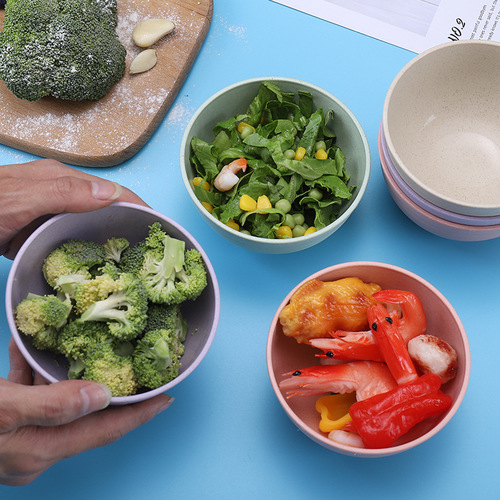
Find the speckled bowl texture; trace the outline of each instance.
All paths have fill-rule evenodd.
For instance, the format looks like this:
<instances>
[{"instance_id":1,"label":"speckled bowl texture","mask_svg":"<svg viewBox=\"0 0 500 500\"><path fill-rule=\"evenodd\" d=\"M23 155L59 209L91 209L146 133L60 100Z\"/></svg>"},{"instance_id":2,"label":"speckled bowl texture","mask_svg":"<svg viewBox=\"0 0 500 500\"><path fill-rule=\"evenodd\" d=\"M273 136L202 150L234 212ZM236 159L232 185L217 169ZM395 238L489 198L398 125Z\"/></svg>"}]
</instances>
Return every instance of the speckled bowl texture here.
<instances>
[{"instance_id":1,"label":"speckled bowl texture","mask_svg":"<svg viewBox=\"0 0 500 500\"><path fill-rule=\"evenodd\" d=\"M380 136L379 137L379 151L382 173L389 192L394 201L404 214L415 223L422 228L438 236L457 241L483 241L500 237L500 224L474 225L451 221L446 218L439 217L416 202L396 180L388 164L389 159L385 158Z\"/></svg>"},{"instance_id":2,"label":"speckled bowl texture","mask_svg":"<svg viewBox=\"0 0 500 500\"><path fill-rule=\"evenodd\" d=\"M189 325L179 376L167 384L156 389L130 396L111 398L111 405L121 405L138 402L167 391L180 383L190 375L201 362L209 350L217 329L220 313L220 296L218 284L214 270L204 250L188 231L166 216L149 208L124 202L117 202L107 208L87 213L57 215L42 225L29 237L16 256L8 277L6 289L6 310L7 318L14 340L30 366L48 382L56 382L67 378L66 360L55 357L52 352L36 350L27 336L20 334L15 325L14 311L18 303L25 299L28 293L44 294L53 293L44 278L41 270L44 259L51 251L65 241L72 238L88 239L103 243L110 237L126 237L132 245L147 236L149 225L158 220L169 236L186 241L186 249L194 248L200 251L207 268L207 287L196 301L188 302L182 305L182 313Z\"/></svg>"},{"instance_id":3,"label":"speckled bowl texture","mask_svg":"<svg viewBox=\"0 0 500 500\"><path fill-rule=\"evenodd\" d=\"M387 145L388 156L403 179L421 197L441 208L464 215L483 216L500 216L500 102L498 84L500 77L500 43L491 41L466 40L442 44L423 52L410 61L400 72L391 84L384 103L382 123Z\"/></svg>"},{"instance_id":4,"label":"speckled bowl texture","mask_svg":"<svg viewBox=\"0 0 500 500\"><path fill-rule=\"evenodd\" d=\"M405 269L384 263L362 261L345 263L323 269L303 280L285 297L276 312L269 329L267 345L267 367L273 389L286 414L301 431L312 440L328 449L341 454L362 457L383 457L407 451L429 440L444 428L457 411L465 395L469 381L471 365L470 352L467 335L458 315L446 298L431 284L417 275ZM445 413L420 423L391 447L382 449L368 449L343 445L328 439L327 435L319 431L319 415L315 408L315 401L320 396L286 398L278 386L284 373L317 364L316 350L308 346L297 343L294 339L284 335L279 320L279 315L297 289L311 279L330 281L353 276L358 277L364 281L377 283L384 289L394 288L411 291L419 297L424 307L428 325L427 332L437 334L455 348L458 358L458 371L456 377L442 386L442 390L451 396L453 400L452 407Z\"/></svg>"},{"instance_id":5,"label":"speckled bowl texture","mask_svg":"<svg viewBox=\"0 0 500 500\"><path fill-rule=\"evenodd\" d=\"M363 197L370 176L370 151L364 131L353 113L336 97L325 90L314 85L297 79L280 77L263 77L245 80L226 87L208 99L195 113L187 126L182 140L180 158L181 172L186 189L193 203L203 218L217 233L233 243L247 249L258 252L272 254L283 254L304 250L325 240L341 227L353 213ZM193 137L198 137L210 143L213 139L213 128L219 122L238 114L244 113L257 93L262 81L271 81L279 85L283 91L296 92L300 90L310 92L313 96L315 107L334 111L334 119L331 125L337 137L337 145L341 148L347 159L346 168L351 177L349 185L356 186L353 197L345 204L339 217L330 225L309 235L297 238L281 239L272 239L260 238L241 233L229 227L211 215L196 197L190 182L196 175L190 161L190 144Z\"/></svg>"}]
</instances>

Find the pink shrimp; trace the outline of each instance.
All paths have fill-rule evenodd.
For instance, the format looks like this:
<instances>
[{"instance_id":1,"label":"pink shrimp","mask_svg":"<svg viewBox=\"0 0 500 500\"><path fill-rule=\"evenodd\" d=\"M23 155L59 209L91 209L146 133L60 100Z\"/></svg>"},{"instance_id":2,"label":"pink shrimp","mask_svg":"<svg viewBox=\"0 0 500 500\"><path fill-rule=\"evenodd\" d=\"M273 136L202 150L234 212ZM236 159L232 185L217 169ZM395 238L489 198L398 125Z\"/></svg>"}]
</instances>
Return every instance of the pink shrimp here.
<instances>
[{"instance_id":1,"label":"pink shrimp","mask_svg":"<svg viewBox=\"0 0 500 500\"><path fill-rule=\"evenodd\" d=\"M214 185L216 189L222 192L228 191L234 187L238 183L239 177L235 174L241 170L245 173L247 166L247 162L245 158L239 158L224 166L214 180Z\"/></svg>"},{"instance_id":2,"label":"pink shrimp","mask_svg":"<svg viewBox=\"0 0 500 500\"><path fill-rule=\"evenodd\" d=\"M294 396L311 396L329 393L348 393L355 392L358 401L393 389L397 384L386 365L380 362L370 361L355 361L351 362L333 365L321 365L308 367L283 374L290 377L282 380L279 385L282 390L286 392L287 399Z\"/></svg>"},{"instance_id":3,"label":"pink shrimp","mask_svg":"<svg viewBox=\"0 0 500 500\"><path fill-rule=\"evenodd\" d=\"M383 359L371 331L355 332L336 331L331 333L332 338L310 339L309 344L322 350L324 353L317 356L344 360L370 360L379 361ZM381 290L371 295L376 301L385 304L392 317L398 316L398 324L400 333L406 343L417 336L426 332L426 319L423 307L417 296L411 292L396 290Z\"/></svg>"}]
</instances>

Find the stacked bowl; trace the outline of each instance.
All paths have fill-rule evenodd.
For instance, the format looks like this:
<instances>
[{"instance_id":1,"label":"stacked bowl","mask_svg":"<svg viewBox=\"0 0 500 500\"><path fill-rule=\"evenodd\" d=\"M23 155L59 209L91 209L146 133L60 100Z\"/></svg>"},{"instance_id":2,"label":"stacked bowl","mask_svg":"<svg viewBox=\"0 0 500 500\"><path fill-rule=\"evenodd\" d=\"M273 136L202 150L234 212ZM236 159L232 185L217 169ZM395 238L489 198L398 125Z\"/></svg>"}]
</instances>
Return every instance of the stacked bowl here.
<instances>
[{"instance_id":1,"label":"stacked bowl","mask_svg":"<svg viewBox=\"0 0 500 500\"><path fill-rule=\"evenodd\" d=\"M497 90L500 77L500 42L470 40L442 44L423 52L408 63L395 78L390 87L385 100L378 141L378 145L383 175L391 195L401 210L418 225L434 234L454 240L477 241L500 237L500 95Z\"/></svg>"}]
</instances>

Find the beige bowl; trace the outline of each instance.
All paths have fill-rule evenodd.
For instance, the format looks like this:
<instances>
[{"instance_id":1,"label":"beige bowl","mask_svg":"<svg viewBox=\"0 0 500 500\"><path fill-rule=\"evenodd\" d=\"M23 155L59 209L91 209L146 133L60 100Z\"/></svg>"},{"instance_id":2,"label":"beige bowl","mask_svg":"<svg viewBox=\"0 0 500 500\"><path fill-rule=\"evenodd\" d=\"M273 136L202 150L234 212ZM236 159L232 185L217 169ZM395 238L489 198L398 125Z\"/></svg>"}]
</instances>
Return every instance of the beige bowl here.
<instances>
[{"instance_id":1,"label":"beige bowl","mask_svg":"<svg viewBox=\"0 0 500 500\"><path fill-rule=\"evenodd\" d=\"M383 457L406 451L426 441L443 429L457 411L465 395L470 375L470 353L468 341L464 328L456 312L447 300L436 288L420 277L404 269L384 263L368 262L353 262L336 265L322 270L307 278L293 289L285 298L279 307L270 326L267 344L267 363L270 380L276 395L286 413L299 429L317 443L331 450L346 455L368 457ZM454 379L443 385L442 389L452 397L453 405L447 412L422 422L401 438L391 448L377 449L368 449L343 445L328 439L327 435L319 431L320 416L315 409L315 401L319 396L286 398L278 386L284 373L305 367L318 364L317 351L308 346L299 344L292 338L284 336L279 320L280 311L288 304L293 293L303 284L313 278L325 281L329 281L352 276L356 276L367 282L376 282L383 288L394 288L411 291L419 297L423 304L426 314L429 334L434 332L455 348L458 358L458 373Z\"/></svg>"},{"instance_id":2,"label":"beige bowl","mask_svg":"<svg viewBox=\"0 0 500 500\"><path fill-rule=\"evenodd\" d=\"M437 206L460 214L486 216L500 215L500 95L498 91L500 78L500 43L476 40L445 43L423 52L408 63L397 76L388 91L384 105L382 123L390 157L400 175L415 192Z\"/></svg>"}]
</instances>

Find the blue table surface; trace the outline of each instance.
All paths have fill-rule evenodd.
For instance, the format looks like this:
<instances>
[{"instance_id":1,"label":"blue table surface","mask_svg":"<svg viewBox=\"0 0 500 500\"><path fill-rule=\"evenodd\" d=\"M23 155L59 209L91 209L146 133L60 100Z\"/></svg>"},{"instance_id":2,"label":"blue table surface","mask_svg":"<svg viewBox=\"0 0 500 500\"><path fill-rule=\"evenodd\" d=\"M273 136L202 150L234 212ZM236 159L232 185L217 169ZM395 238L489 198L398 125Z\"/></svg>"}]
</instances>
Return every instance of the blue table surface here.
<instances>
[{"instance_id":1,"label":"blue table surface","mask_svg":"<svg viewBox=\"0 0 500 500\"><path fill-rule=\"evenodd\" d=\"M490 392L497 378L497 356L498 322L500 270L500 241L458 242L440 238L421 229L401 212L390 197L381 173L377 147L377 136L386 92L397 73L415 54L267 0L216 0L210 30L197 58L170 111L147 144L137 155L117 167L84 170L116 181L136 191L150 205L185 226L204 247L214 267L221 290L221 317L216 337L205 359L189 378L169 393L176 398L169 410L110 446L96 449L58 463L30 485L18 488L0 486L0 498L105 499L280 498L470 498L478 493L481 498L499 498L497 446L500 442L500 398ZM468 333L473 363L468 391L460 408L447 427L430 440L410 452L380 459L360 459L334 453L313 442L293 426L275 397L267 373L265 353L268 329L278 304L295 285L314 272L337 263L359 260L380 261L403 267L425 278L445 295L457 311ZM217 90L245 78L274 75L304 79L328 90L349 106L365 129L371 151L372 171L365 197L347 223L330 238L307 251L281 256L253 253L233 245L212 231L198 214L182 184L178 159L183 130L198 107ZM7 376L9 331L2 306L0 321L0 376ZM20 163L33 159L31 155L0 145L0 164ZM11 261L0 257L0 291L3 295Z\"/></svg>"}]
</instances>

